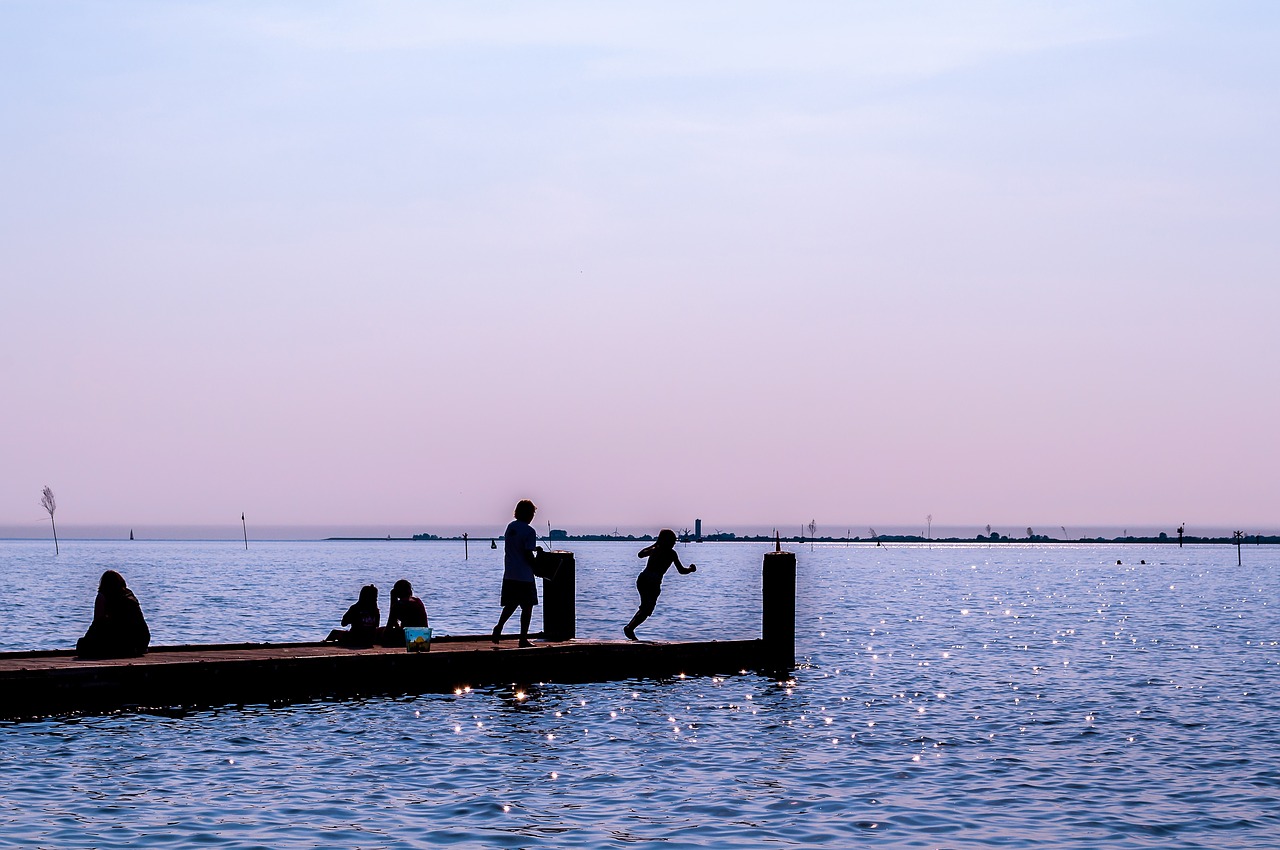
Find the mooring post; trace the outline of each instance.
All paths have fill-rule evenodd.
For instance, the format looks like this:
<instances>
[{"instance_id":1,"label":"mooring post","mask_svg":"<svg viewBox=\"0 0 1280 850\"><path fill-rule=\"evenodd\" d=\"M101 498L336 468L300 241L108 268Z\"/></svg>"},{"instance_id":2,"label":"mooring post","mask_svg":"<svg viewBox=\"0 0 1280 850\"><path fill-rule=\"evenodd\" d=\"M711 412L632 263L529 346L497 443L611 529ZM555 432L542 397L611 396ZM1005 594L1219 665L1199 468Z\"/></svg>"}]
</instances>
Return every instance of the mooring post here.
<instances>
[{"instance_id":1,"label":"mooring post","mask_svg":"<svg viewBox=\"0 0 1280 850\"><path fill-rule=\"evenodd\" d=\"M763 567L763 600L762 635L769 663L775 665L780 669L792 669L795 665L796 566L795 553L779 551L765 553Z\"/></svg>"},{"instance_id":2,"label":"mooring post","mask_svg":"<svg viewBox=\"0 0 1280 850\"><path fill-rule=\"evenodd\" d=\"M537 557L538 561L548 560L546 567L539 570L543 575L543 633L545 639L556 641L573 640L576 636L576 586L574 553L567 551L553 550L540 553Z\"/></svg>"}]
</instances>

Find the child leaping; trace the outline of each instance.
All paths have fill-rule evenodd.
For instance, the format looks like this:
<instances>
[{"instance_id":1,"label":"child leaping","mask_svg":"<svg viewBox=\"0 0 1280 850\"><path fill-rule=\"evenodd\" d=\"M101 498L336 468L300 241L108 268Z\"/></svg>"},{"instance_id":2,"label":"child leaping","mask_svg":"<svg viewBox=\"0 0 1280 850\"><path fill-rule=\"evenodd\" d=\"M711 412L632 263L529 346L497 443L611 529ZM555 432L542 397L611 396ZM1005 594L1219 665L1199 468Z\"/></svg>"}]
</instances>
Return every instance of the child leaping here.
<instances>
[{"instance_id":1,"label":"child leaping","mask_svg":"<svg viewBox=\"0 0 1280 850\"><path fill-rule=\"evenodd\" d=\"M664 529L659 532L656 542L637 553L640 558L648 557L647 565L635 582L640 595L640 605L638 611L622 631L629 640L637 640L634 630L652 614L661 591L661 583L664 575L670 566L674 564L680 574L688 574L696 571L696 565L692 564L687 568L682 565L674 548L677 539L675 533L669 529Z\"/></svg>"}]
</instances>

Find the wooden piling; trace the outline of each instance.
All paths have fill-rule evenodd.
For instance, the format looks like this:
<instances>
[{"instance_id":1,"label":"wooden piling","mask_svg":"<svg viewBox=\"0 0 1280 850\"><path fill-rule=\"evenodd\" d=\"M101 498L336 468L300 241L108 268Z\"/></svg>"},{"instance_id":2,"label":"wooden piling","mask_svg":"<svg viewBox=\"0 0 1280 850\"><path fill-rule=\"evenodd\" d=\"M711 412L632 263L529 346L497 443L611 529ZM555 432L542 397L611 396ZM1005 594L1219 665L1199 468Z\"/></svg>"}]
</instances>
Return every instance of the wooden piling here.
<instances>
[{"instance_id":1,"label":"wooden piling","mask_svg":"<svg viewBox=\"0 0 1280 850\"><path fill-rule=\"evenodd\" d=\"M796 566L795 553L776 551L765 554L763 566L762 635L768 661L779 669L792 669L795 665Z\"/></svg>"},{"instance_id":2,"label":"wooden piling","mask_svg":"<svg viewBox=\"0 0 1280 850\"><path fill-rule=\"evenodd\" d=\"M539 571L544 572L543 583L543 632L548 640L559 641L573 640L576 636L576 566L573 552L553 550L540 553L537 558L540 563L546 559L549 563Z\"/></svg>"}]
</instances>

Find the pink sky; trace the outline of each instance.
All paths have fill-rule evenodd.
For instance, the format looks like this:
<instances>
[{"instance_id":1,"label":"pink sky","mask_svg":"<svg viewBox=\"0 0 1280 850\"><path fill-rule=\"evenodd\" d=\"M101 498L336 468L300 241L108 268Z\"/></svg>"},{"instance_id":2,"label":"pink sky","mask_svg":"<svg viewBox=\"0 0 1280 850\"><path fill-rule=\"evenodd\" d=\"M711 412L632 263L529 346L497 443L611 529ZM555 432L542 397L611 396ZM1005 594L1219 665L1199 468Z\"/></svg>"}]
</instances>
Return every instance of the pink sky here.
<instances>
[{"instance_id":1,"label":"pink sky","mask_svg":"<svg viewBox=\"0 0 1280 850\"><path fill-rule=\"evenodd\" d=\"M57 492L60 524L222 524L246 511L265 524L453 526L507 516L515 499L530 495L560 527L678 525L714 515L718 526L818 523L833 528L922 524L1117 525L1196 523L1280 529L1276 317L1280 313L1279 12L1267 4L1167 5L1084 3L1058 8L1022 4L804 5L659 4L630 9L584 4L274 4L268 7L14 2L0 5L0 259L5 294L0 317L0 526L41 529L40 487Z\"/></svg>"}]
</instances>

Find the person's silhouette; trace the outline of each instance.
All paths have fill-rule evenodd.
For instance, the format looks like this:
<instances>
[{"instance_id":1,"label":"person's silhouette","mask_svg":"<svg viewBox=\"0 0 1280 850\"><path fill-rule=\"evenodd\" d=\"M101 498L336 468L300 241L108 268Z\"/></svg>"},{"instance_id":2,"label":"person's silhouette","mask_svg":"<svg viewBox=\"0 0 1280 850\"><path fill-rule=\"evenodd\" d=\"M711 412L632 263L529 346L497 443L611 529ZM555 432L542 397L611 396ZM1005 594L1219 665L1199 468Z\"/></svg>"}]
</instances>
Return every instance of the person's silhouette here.
<instances>
[{"instance_id":1,"label":"person's silhouette","mask_svg":"<svg viewBox=\"0 0 1280 850\"><path fill-rule=\"evenodd\" d=\"M356 648L367 648L373 646L376 640L380 615L378 604L378 589L374 584L362 586L357 602L350 607L342 618L342 625L349 626L349 630L333 630L325 641L335 641L341 645Z\"/></svg>"},{"instance_id":2,"label":"person's silhouette","mask_svg":"<svg viewBox=\"0 0 1280 850\"><path fill-rule=\"evenodd\" d=\"M427 627L430 623L422 600L414 595L411 583L406 579L401 579L395 582L390 592L389 611L387 623L381 634L383 645L392 647L404 645L405 627Z\"/></svg>"},{"instance_id":3,"label":"person's silhouette","mask_svg":"<svg viewBox=\"0 0 1280 850\"><path fill-rule=\"evenodd\" d=\"M146 653L150 638L150 632L137 599L128 587L122 575L114 570L107 570L102 574L95 602L93 620L85 635L77 643L77 654L83 658L98 659L141 656Z\"/></svg>"},{"instance_id":4,"label":"person's silhouette","mask_svg":"<svg viewBox=\"0 0 1280 850\"><path fill-rule=\"evenodd\" d=\"M502 613L492 632L492 641L497 644L500 640L503 627L518 606L521 610L519 647L532 647L528 637L533 606L538 604L535 576L532 567L533 559L543 550L537 543L537 535L531 524L537 509L532 501L526 499L519 501L514 510L514 519L507 527L504 537L504 573L501 592Z\"/></svg>"},{"instance_id":5,"label":"person's silhouette","mask_svg":"<svg viewBox=\"0 0 1280 850\"><path fill-rule=\"evenodd\" d=\"M661 591L662 578L670 566L674 565L681 574L688 574L696 571L696 565L690 564L687 568L682 565L674 548L677 538L675 532L669 529L661 529L655 542L638 553L638 557L648 557L648 563L636 580L636 586L640 596L640 607L631 620L623 629L625 636L630 640L637 640L634 630L652 614Z\"/></svg>"}]
</instances>

